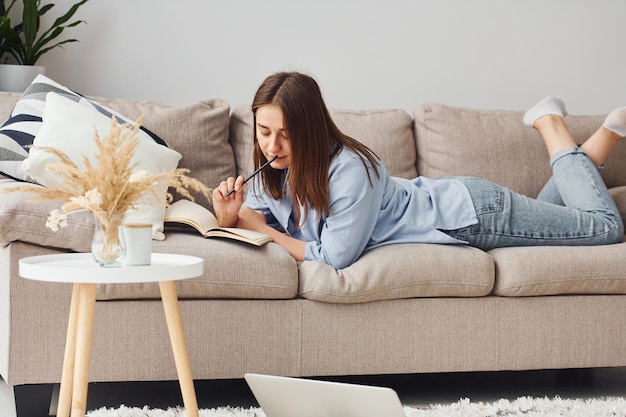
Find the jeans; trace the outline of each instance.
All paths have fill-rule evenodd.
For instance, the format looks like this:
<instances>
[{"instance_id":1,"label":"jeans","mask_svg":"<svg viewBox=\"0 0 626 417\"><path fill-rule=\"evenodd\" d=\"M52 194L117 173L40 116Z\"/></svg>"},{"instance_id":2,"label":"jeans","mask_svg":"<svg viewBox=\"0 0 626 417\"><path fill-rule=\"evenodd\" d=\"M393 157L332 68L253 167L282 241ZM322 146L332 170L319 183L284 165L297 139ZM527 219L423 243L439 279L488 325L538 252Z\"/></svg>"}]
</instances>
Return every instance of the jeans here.
<instances>
[{"instance_id":1,"label":"jeans","mask_svg":"<svg viewBox=\"0 0 626 417\"><path fill-rule=\"evenodd\" d=\"M597 168L583 150L576 148L562 150L553 155L550 160L553 176L536 199L529 198L486 180L470 177L455 177L463 182L468 189L475 207L478 223L461 229L444 231L451 236L468 243L472 246L485 250L501 247L522 246L558 246L601 245L621 242L624 236L624 228L619 212L604 183Z\"/></svg>"}]
</instances>

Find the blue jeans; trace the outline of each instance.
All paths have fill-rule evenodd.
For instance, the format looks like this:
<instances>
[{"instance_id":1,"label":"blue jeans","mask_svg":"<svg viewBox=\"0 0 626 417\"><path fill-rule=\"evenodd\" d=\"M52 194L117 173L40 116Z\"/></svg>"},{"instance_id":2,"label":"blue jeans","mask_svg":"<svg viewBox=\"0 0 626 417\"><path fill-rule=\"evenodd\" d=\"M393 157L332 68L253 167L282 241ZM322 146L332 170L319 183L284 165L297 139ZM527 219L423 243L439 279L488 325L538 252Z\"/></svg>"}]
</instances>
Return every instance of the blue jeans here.
<instances>
[{"instance_id":1,"label":"blue jeans","mask_svg":"<svg viewBox=\"0 0 626 417\"><path fill-rule=\"evenodd\" d=\"M550 160L553 176L536 199L529 198L486 180L470 177L455 177L463 182L468 189L475 207L478 223L468 227L444 232L475 247L485 250L501 247L522 246L548 246L604 245L621 242L624 236L624 228L619 212L604 183L597 168L583 150L575 148L558 151Z\"/></svg>"}]
</instances>

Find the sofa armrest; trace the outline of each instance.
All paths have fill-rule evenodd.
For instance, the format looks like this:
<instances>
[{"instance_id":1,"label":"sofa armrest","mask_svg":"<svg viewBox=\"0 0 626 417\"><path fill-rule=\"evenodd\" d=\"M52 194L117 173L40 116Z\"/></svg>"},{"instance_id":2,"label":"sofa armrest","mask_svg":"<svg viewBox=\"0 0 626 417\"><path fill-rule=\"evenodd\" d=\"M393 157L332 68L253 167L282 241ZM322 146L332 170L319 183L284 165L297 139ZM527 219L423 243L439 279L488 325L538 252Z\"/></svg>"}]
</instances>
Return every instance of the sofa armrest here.
<instances>
[{"instance_id":1,"label":"sofa armrest","mask_svg":"<svg viewBox=\"0 0 626 417\"><path fill-rule=\"evenodd\" d=\"M19 277L19 260L25 257L58 253L58 250L20 242L15 242L0 248L0 308L0 374L9 385L18 385L26 383L51 383L60 381L67 325L72 289L72 285L29 280ZM44 362L33 358L47 358Z\"/></svg>"},{"instance_id":2,"label":"sofa armrest","mask_svg":"<svg viewBox=\"0 0 626 417\"><path fill-rule=\"evenodd\" d=\"M68 249L79 252L86 252L90 251L94 227L92 215L87 212L78 212L68 216L68 225L55 232L45 226L47 218L53 209L59 209L63 203L56 201L32 201L34 194L25 192L12 192L0 194L0 244L5 245L15 241L21 241L54 248ZM0 180L0 192L20 184L19 182L11 180Z\"/></svg>"}]
</instances>

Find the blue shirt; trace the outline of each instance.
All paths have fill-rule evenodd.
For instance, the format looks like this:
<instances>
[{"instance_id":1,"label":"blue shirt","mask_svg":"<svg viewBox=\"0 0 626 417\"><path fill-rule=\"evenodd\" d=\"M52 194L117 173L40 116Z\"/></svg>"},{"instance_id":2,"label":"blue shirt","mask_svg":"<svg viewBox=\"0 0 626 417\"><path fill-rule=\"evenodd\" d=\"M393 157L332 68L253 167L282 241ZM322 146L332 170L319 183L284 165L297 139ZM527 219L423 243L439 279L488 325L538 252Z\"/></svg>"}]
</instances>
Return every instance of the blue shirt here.
<instances>
[{"instance_id":1,"label":"blue shirt","mask_svg":"<svg viewBox=\"0 0 626 417\"><path fill-rule=\"evenodd\" d=\"M352 150L344 149L329 163L329 213L321 216L314 210L308 208L306 220L299 227L294 222L292 211L293 203L287 191L279 201L263 192L259 176L254 187L250 187L244 204L265 214L269 226L282 229L290 236L306 242L304 260L317 260L339 269L349 266L359 258L363 252L385 245L401 243L429 243L452 244L464 243L437 230L453 230L477 223L475 211L469 192L461 181L450 178L436 180L420 177L410 180L390 176L382 164L377 162L378 174L369 166L370 179L361 160Z\"/></svg>"}]
</instances>

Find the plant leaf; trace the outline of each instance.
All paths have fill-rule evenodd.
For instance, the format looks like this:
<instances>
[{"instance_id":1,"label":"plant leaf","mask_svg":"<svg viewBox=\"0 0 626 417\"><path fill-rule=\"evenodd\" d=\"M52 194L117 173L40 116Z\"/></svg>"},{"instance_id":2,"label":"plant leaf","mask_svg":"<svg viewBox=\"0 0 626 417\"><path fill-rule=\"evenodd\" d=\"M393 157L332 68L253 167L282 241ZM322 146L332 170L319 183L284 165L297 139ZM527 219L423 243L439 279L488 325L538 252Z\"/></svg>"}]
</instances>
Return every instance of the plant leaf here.
<instances>
[{"instance_id":1,"label":"plant leaf","mask_svg":"<svg viewBox=\"0 0 626 417\"><path fill-rule=\"evenodd\" d=\"M45 14L45 13L54 7L54 4L46 4L48 5L44 5L40 10L39 8L38 15L41 16Z\"/></svg>"},{"instance_id":2,"label":"plant leaf","mask_svg":"<svg viewBox=\"0 0 626 417\"><path fill-rule=\"evenodd\" d=\"M63 24L69 20L75 14L79 7L86 3L89 0L82 0L71 7L69 11L62 16L56 19L52 26L54 27L59 26Z\"/></svg>"},{"instance_id":3,"label":"plant leaf","mask_svg":"<svg viewBox=\"0 0 626 417\"><path fill-rule=\"evenodd\" d=\"M12 0L8 7L5 7L4 2L4 0L0 3L0 16L4 17L8 17L8 15L13 6L16 2L18 0Z\"/></svg>"},{"instance_id":4,"label":"plant leaf","mask_svg":"<svg viewBox=\"0 0 626 417\"><path fill-rule=\"evenodd\" d=\"M78 42L78 40L74 39L67 39L51 46L40 50L37 52L35 54L32 58L32 61L35 62L44 54L50 50L55 48L58 47L62 47L61 45L68 43Z\"/></svg>"},{"instance_id":5,"label":"plant leaf","mask_svg":"<svg viewBox=\"0 0 626 417\"><path fill-rule=\"evenodd\" d=\"M27 45L32 45L34 41L38 31L39 25L39 16L37 6L37 0L23 0L24 7L23 12L23 18L22 22L24 33L24 43Z\"/></svg>"}]
</instances>

